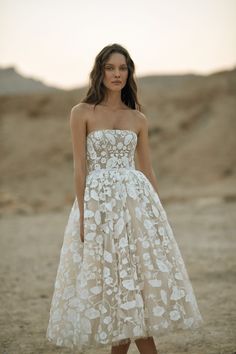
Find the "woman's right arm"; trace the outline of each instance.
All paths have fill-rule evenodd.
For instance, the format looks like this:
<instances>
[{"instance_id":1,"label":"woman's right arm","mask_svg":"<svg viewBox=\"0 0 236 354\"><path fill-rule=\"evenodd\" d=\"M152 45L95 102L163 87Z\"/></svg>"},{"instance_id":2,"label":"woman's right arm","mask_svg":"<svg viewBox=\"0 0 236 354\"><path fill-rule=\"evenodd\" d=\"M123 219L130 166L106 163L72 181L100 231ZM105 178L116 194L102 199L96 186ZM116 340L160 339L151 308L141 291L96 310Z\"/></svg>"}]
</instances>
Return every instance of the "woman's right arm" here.
<instances>
[{"instance_id":1,"label":"woman's right arm","mask_svg":"<svg viewBox=\"0 0 236 354\"><path fill-rule=\"evenodd\" d=\"M86 124L85 111L82 104L79 104L71 108L70 120L70 124L72 143L73 152L74 172L74 181L75 191L79 207L80 213L80 228L82 232L81 234L83 235L83 230L84 224L83 226L84 216L84 198L86 175Z\"/></svg>"}]
</instances>

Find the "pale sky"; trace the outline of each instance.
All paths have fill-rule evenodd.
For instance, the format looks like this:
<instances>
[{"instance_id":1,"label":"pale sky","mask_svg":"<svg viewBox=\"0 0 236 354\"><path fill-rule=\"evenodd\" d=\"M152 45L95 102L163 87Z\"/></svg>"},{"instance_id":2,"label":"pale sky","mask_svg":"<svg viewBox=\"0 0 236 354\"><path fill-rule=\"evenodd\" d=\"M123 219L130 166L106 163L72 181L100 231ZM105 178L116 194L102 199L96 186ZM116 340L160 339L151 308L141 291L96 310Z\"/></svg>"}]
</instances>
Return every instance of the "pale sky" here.
<instances>
[{"instance_id":1,"label":"pale sky","mask_svg":"<svg viewBox=\"0 0 236 354\"><path fill-rule=\"evenodd\" d=\"M116 42L124 46L129 52L136 66L136 76L141 76L149 74L174 74L190 72L201 74L205 74L224 69L232 69L236 64L236 0L120 0L116 1L108 0L19 0L0 0L0 67L14 66L21 74L42 80L46 84L53 85L68 89L88 84L89 76L96 55L105 46Z\"/></svg>"}]
</instances>

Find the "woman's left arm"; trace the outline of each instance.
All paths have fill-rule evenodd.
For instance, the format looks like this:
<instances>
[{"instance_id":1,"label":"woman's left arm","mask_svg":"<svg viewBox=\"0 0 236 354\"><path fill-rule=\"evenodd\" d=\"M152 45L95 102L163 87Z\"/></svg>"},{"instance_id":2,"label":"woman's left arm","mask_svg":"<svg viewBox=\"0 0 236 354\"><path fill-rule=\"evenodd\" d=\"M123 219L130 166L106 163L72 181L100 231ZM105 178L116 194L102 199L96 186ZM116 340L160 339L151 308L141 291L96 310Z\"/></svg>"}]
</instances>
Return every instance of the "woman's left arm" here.
<instances>
[{"instance_id":1,"label":"woman's left arm","mask_svg":"<svg viewBox=\"0 0 236 354\"><path fill-rule=\"evenodd\" d=\"M156 192L158 193L157 183L157 179L151 163L151 155L149 145L149 134L148 136L149 128L149 124L148 120L144 114L140 112L140 130L139 132L136 150L139 168L140 171L148 178Z\"/></svg>"}]
</instances>

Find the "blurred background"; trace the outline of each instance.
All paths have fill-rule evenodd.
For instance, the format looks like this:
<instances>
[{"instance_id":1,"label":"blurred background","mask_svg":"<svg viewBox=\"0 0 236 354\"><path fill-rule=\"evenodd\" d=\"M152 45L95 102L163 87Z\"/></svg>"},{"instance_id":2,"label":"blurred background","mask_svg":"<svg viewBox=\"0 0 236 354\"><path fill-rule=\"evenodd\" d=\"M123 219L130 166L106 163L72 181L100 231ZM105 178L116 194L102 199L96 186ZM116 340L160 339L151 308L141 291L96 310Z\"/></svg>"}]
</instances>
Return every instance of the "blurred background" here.
<instances>
[{"instance_id":1,"label":"blurred background","mask_svg":"<svg viewBox=\"0 0 236 354\"><path fill-rule=\"evenodd\" d=\"M145 115L150 119L150 143L153 165L159 186L160 197L169 217L191 278L205 323L205 328L189 336L170 334L160 337L159 348L167 353L216 354L236 352L235 329L235 270L236 140L236 0L143 0L113 3L107 0L79 2L74 0L64 1L0 0L0 158L0 201L1 245L0 266L2 306L0 313L0 353L70 353L65 349L59 349L45 341L48 314L64 231L74 198L73 160L69 121L70 110L87 93L89 76L96 54L107 44L119 43L128 50L135 64L139 98ZM129 353L138 353L137 348L132 344Z\"/></svg>"}]
</instances>

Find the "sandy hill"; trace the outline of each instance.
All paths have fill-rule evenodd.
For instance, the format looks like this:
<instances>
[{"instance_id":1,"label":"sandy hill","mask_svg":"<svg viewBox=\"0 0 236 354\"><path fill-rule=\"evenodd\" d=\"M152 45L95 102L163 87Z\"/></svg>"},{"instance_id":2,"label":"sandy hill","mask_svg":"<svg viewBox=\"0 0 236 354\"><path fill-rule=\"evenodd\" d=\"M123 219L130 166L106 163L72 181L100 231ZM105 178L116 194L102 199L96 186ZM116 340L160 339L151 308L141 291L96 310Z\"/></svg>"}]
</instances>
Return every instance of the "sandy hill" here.
<instances>
[{"instance_id":1,"label":"sandy hill","mask_svg":"<svg viewBox=\"0 0 236 354\"><path fill-rule=\"evenodd\" d=\"M0 95L14 95L24 93L30 94L35 93L44 92L61 91L61 89L51 86L45 84L40 80L35 79L37 78L26 77L18 72L13 66L5 68L0 68Z\"/></svg>"},{"instance_id":2,"label":"sandy hill","mask_svg":"<svg viewBox=\"0 0 236 354\"><path fill-rule=\"evenodd\" d=\"M159 184L160 196L163 201L190 198L222 197L228 200L234 199L236 194L235 186L236 116L236 69L205 76L192 75L154 76L138 78L139 94L145 113L150 120L150 142L153 164ZM76 90L47 93L8 95L0 97L0 127L1 186L0 192L2 212L10 212L27 213L61 209L71 204L74 198L72 149L69 125L69 115L71 107L80 101L88 88L84 87Z\"/></svg>"}]
</instances>

